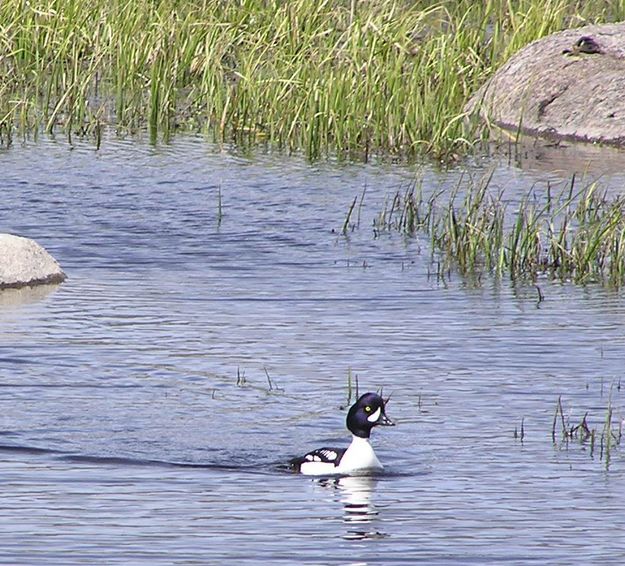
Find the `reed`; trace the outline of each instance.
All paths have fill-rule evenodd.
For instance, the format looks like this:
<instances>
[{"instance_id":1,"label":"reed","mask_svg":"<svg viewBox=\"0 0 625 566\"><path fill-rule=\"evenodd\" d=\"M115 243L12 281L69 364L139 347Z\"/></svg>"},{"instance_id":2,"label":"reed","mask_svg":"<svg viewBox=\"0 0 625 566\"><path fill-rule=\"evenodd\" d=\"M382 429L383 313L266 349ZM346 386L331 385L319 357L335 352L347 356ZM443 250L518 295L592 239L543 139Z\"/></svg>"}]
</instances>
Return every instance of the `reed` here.
<instances>
[{"instance_id":1,"label":"reed","mask_svg":"<svg viewBox=\"0 0 625 566\"><path fill-rule=\"evenodd\" d=\"M606 469L609 469L612 456L615 450L619 448L622 440L622 429L623 421L614 422L614 408L612 402L612 388L606 407L602 425L598 428L594 427L589 420L588 410L577 424L571 424L569 415L565 417L561 397L557 399L551 434L554 445L567 447L572 440L577 440L580 444L589 446L590 456L594 457L597 440L599 436L599 460L604 462Z\"/></svg>"},{"instance_id":2,"label":"reed","mask_svg":"<svg viewBox=\"0 0 625 566\"><path fill-rule=\"evenodd\" d=\"M0 143L9 144L17 136L35 136L42 131L92 137L98 145L107 126L122 135L147 130L152 140L169 138L178 130L203 132L218 143L235 142L244 145L269 144L287 151L303 151L312 159L332 152L340 156L366 158L373 153L410 156L425 152L444 157L468 147L477 136L461 110L471 94L502 62L527 42L564 27L625 18L625 2L602 0L584 4L574 0L403 1L399 0L339 1L294 0L290 2L240 0L229 2L218 0L4 0L0 4Z\"/></svg>"},{"instance_id":3,"label":"reed","mask_svg":"<svg viewBox=\"0 0 625 566\"><path fill-rule=\"evenodd\" d=\"M417 183L405 190L397 192L385 205L374 221L374 232L395 231L411 236L423 233L428 236L433 253L437 254L439 273L456 268L462 275L474 277L486 273L499 277L508 276L513 280L535 282L542 277L581 284L598 283L620 288L625 282L625 196L609 197L595 182L576 190L574 177L568 187L555 196L549 186L545 199L538 199L534 188L511 210L512 206L503 191L491 188L492 174L479 179L462 178L449 197L439 192L424 200L422 187ZM543 297L539 288L539 301Z\"/></svg>"},{"instance_id":4,"label":"reed","mask_svg":"<svg viewBox=\"0 0 625 566\"><path fill-rule=\"evenodd\" d=\"M348 408L359 396L359 390L358 375L353 373L351 367L349 367L347 373L347 397L346 404L344 408Z\"/></svg>"}]
</instances>

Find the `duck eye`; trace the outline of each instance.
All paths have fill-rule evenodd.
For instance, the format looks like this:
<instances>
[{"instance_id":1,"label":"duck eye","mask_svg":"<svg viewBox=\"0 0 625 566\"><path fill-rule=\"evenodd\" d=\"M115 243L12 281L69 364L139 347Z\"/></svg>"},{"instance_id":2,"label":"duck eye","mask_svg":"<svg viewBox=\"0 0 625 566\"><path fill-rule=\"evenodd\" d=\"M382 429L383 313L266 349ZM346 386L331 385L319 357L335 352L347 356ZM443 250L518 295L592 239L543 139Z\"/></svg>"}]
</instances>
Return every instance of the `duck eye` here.
<instances>
[{"instance_id":1,"label":"duck eye","mask_svg":"<svg viewBox=\"0 0 625 566\"><path fill-rule=\"evenodd\" d=\"M365 410L367 413L371 412L371 407L369 406L365 406Z\"/></svg>"}]
</instances>

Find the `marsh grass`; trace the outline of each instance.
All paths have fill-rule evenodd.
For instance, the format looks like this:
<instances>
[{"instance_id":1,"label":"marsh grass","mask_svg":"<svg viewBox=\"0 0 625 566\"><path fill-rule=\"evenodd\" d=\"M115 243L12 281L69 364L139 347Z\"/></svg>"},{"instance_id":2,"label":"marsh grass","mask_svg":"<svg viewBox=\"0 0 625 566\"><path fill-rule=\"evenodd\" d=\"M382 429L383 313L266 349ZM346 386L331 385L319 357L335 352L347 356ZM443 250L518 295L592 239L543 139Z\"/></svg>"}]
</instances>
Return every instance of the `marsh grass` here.
<instances>
[{"instance_id":1,"label":"marsh grass","mask_svg":"<svg viewBox=\"0 0 625 566\"><path fill-rule=\"evenodd\" d=\"M404 1L394 0L294 1L148 0L4 0L0 4L0 143L10 144L16 136L36 136L40 131L90 137L99 145L104 128L111 127L122 135L147 129L152 140L169 138L178 130L203 132L218 143L233 142L248 146L266 144L289 151L303 151L311 158L334 154L365 159L373 153L409 156L424 152L445 156L469 146L476 135L463 112L465 102L481 83L514 52L532 40L564 27L625 18L625 1L581 3L572 0Z\"/></svg>"},{"instance_id":2,"label":"marsh grass","mask_svg":"<svg viewBox=\"0 0 625 566\"><path fill-rule=\"evenodd\" d=\"M347 398L345 408L349 408L353 402L358 399L359 395L359 388L358 375L353 373L350 366L347 373Z\"/></svg>"},{"instance_id":3,"label":"marsh grass","mask_svg":"<svg viewBox=\"0 0 625 566\"><path fill-rule=\"evenodd\" d=\"M390 231L396 231L412 237L419 233L427 235L433 252L438 258L438 272L442 274L451 269L457 269L463 276L476 277L486 273L499 277L507 276L514 280L536 281L542 277L581 284L598 283L619 287L625 283L625 196L610 196L594 182L577 189L574 176L568 186L555 194L551 185L547 185L544 196L536 196L539 192L535 186L517 203L511 204L503 191L491 187L492 173L476 180L468 175L460 179L450 195L437 191L425 200L421 184L416 183L387 200L374 222L375 235ZM543 293L538 289L540 302Z\"/></svg>"},{"instance_id":4,"label":"marsh grass","mask_svg":"<svg viewBox=\"0 0 625 566\"><path fill-rule=\"evenodd\" d=\"M593 426L589 420L589 414L587 410L580 421L571 422L570 415L565 416L561 396L557 401L554 415L551 435L553 444L567 447L571 441L577 441L582 445L589 447L590 456L594 457L597 450L597 441L599 445L598 450L600 460L604 462L608 470L614 450L620 447L623 434L623 420L615 422L614 409L612 402L612 389L611 389L602 421L597 421L599 426Z\"/></svg>"}]
</instances>

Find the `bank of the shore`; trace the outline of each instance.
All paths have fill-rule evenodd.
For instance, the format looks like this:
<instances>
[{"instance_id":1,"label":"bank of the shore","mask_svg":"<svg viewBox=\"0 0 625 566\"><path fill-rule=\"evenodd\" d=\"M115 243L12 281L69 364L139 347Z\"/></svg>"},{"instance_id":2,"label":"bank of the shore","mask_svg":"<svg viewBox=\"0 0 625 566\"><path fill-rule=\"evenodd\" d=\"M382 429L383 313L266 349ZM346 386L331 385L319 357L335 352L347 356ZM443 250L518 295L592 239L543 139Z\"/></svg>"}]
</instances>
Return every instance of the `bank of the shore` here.
<instances>
[{"instance_id":1,"label":"bank of the shore","mask_svg":"<svg viewBox=\"0 0 625 566\"><path fill-rule=\"evenodd\" d=\"M312 159L329 153L362 159L374 153L398 157L428 154L446 156L472 144L478 133L465 119L464 107L471 94L519 48L548 33L589 22L614 21L625 18L625 7L602 1L581 4L570 0L508 2L426 1L405 3L391 0L368 2L247 2L111 1L69 2L6 0L0 4L0 144L9 145L15 138L44 131L91 137L96 145L101 143L103 128L114 127L121 135L148 129L153 139L168 139L177 131L204 131L212 141L250 146L267 145L287 151L303 151Z\"/></svg>"}]
</instances>

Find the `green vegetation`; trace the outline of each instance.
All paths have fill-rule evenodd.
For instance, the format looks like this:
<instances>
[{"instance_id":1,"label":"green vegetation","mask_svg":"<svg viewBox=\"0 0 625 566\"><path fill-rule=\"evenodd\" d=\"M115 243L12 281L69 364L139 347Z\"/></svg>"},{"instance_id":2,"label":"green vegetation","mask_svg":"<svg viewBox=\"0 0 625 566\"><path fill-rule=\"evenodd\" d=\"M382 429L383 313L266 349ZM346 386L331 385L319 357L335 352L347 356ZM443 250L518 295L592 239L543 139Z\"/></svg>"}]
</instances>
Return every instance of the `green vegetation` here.
<instances>
[{"instance_id":1,"label":"green vegetation","mask_svg":"<svg viewBox=\"0 0 625 566\"><path fill-rule=\"evenodd\" d=\"M564 27L625 17L625 1L519 0L468 1L329 0L232 0L3 0L0 4L0 142L6 145L16 136L34 135L43 131L92 137L99 145L104 127L113 127L120 135L148 129L152 138L168 139L177 130L204 132L216 141L253 145L264 143L288 151L304 151L311 159L328 153L365 158L373 152L404 156L426 152L446 156L474 140L462 110L470 94L504 61L527 42Z\"/></svg>"},{"instance_id":2,"label":"green vegetation","mask_svg":"<svg viewBox=\"0 0 625 566\"><path fill-rule=\"evenodd\" d=\"M483 273L534 281L540 276L581 284L597 282L616 287L625 285L625 196L610 197L594 182L576 191L574 177L566 188L554 196L551 184L547 185L544 199L537 198L533 189L512 209L503 192L491 190L491 174L481 179L463 178L448 197L436 192L426 200L418 183L404 192L397 192L379 214L374 223L375 234L391 230L411 236L421 232L428 235L432 251L443 256L438 265L440 274L453 267L465 276L478 277Z\"/></svg>"},{"instance_id":3,"label":"green vegetation","mask_svg":"<svg viewBox=\"0 0 625 566\"><path fill-rule=\"evenodd\" d=\"M605 462L605 467L609 470L612 452L620 446L623 435L623 420L615 418L612 400L612 393L615 388L619 393L621 388L620 382L615 386L611 387L609 396L601 428L591 427L588 420L590 412L586 412L578 424L572 425L569 416L565 416L560 396L557 401L553 420L551 437L554 445L561 445L568 447L569 441L576 440L583 445L589 444L590 456L594 457L598 437L599 449L599 459Z\"/></svg>"}]
</instances>

